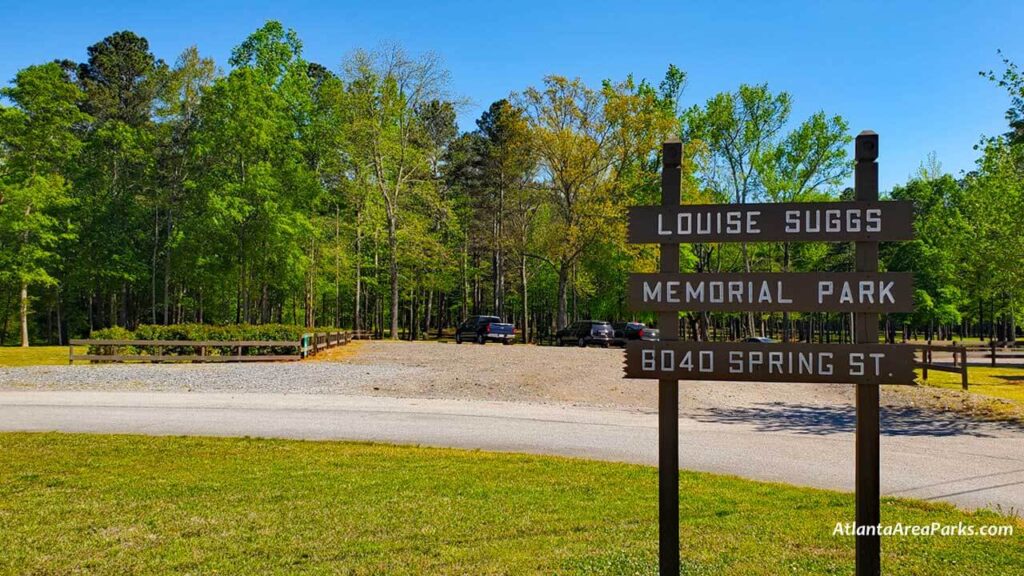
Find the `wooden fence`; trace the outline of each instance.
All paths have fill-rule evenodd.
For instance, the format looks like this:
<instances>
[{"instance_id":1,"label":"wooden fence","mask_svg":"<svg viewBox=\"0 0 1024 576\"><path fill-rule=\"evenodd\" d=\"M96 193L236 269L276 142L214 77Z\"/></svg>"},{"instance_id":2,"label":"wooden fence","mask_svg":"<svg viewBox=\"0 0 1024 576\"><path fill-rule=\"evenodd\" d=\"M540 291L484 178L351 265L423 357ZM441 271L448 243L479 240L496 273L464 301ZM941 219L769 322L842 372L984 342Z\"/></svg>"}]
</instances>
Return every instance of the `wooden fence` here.
<instances>
[{"instance_id":1,"label":"wooden fence","mask_svg":"<svg viewBox=\"0 0 1024 576\"><path fill-rule=\"evenodd\" d=\"M926 344L922 345L910 345L916 348L915 353L920 351L921 361L915 361L915 366L922 369L922 380L927 381L929 370L957 373L961 375L961 386L964 391L969 389L967 359L968 349L964 346L951 345L949 346ZM935 363L932 356L935 351L952 353L952 365Z\"/></svg>"},{"instance_id":2,"label":"wooden fence","mask_svg":"<svg viewBox=\"0 0 1024 576\"><path fill-rule=\"evenodd\" d=\"M226 341L160 340L119 340L73 339L69 341L69 364L79 361L120 363L127 362L162 363L177 362L209 363L214 362L290 361L300 360L327 349L346 344L352 340L351 332L330 332L304 335L299 341ZM98 353L75 354L75 346L88 346L92 349L99 348ZM118 349L126 347L144 349L149 353L121 353ZM254 353L244 353L251 348L267 349ZM282 355L281 350L295 352Z\"/></svg>"},{"instance_id":3,"label":"wooden fence","mask_svg":"<svg viewBox=\"0 0 1024 576\"><path fill-rule=\"evenodd\" d=\"M323 350L347 344L353 339L353 332L335 332L311 334L304 335L302 341L302 356L306 357L314 355Z\"/></svg>"},{"instance_id":4,"label":"wooden fence","mask_svg":"<svg viewBox=\"0 0 1024 576\"><path fill-rule=\"evenodd\" d=\"M993 340L988 342L977 342L971 343L964 341L957 343L952 342L948 345L929 342L911 342L907 344L920 348L930 346L935 350L949 349L950 346L963 348L969 362L976 365L987 363L993 366L997 366L1000 360L1014 360L1018 362L1003 362L1004 365L1024 364L1024 348L1018 348L1016 342L998 341Z\"/></svg>"}]
</instances>

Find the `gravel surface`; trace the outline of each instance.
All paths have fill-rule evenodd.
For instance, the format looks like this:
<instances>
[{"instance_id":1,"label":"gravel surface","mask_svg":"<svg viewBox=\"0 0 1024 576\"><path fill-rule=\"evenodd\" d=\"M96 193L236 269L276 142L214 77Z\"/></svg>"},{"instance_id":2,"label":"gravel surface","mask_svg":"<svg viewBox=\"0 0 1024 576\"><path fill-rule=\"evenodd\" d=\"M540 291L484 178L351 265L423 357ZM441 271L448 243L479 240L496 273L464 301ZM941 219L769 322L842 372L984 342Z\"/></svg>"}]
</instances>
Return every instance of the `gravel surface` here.
<instances>
[{"instance_id":1,"label":"gravel surface","mask_svg":"<svg viewBox=\"0 0 1024 576\"><path fill-rule=\"evenodd\" d=\"M269 363L152 365L142 364L50 366L0 369L0 390L50 390L149 391L371 395L414 398L442 398L556 403L624 408L650 412L657 409L657 385L655 381L622 379L624 356L621 349L456 344L429 342L418 343L373 341L352 343L303 362ZM683 414L697 414L722 408L783 406L804 409L826 406L833 410L854 404L853 385L795 384L769 384L693 381L680 383L680 407ZM966 400L952 391L915 387L884 387L882 396L884 405L899 407L930 407L944 410L954 407L963 412Z\"/></svg>"},{"instance_id":2,"label":"gravel surface","mask_svg":"<svg viewBox=\"0 0 1024 576\"><path fill-rule=\"evenodd\" d=\"M0 368L0 390L27 390L161 391L298 393L315 394L341 394L375 389L381 383L421 378L428 369L391 363L375 364L349 364L321 361L218 364L110 364L59 366L41 366L17 368Z\"/></svg>"}]
</instances>

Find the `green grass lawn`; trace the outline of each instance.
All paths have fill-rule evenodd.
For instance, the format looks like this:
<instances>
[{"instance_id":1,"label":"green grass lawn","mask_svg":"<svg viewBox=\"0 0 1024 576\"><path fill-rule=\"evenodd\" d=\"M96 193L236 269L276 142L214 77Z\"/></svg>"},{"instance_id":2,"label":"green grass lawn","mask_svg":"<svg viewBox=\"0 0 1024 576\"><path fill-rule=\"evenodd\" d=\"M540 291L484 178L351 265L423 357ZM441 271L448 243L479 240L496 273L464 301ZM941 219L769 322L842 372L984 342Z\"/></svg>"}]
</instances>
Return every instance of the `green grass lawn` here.
<instances>
[{"instance_id":1,"label":"green grass lawn","mask_svg":"<svg viewBox=\"0 0 1024 576\"><path fill-rule=\"evenodd\" d=\"M17 433L0 435L0 573L13 574L214 574L654 574L656 570L656 469L649 467L534 456L331 442ZM853 520L853 495L706 474L681 473L682 550L685 574L853 574L853 538L831 535L836 522ZM885 574L926 575L956 574L995 575L1019 574L1024 562L1024 522L989 512L965 513L947 505L885 498L881 509L886 523L1014 524L1017 534L1009 537L908 536L883 538Z\"/></svg>"},{"instance_id":2,"label":"green grass lawn","mask_svg":"<svg viewBox=\"0 0 1024 576\"><path fill-rule=\"evenodd\" d=\"M32 346L28 348L0 346L0 367L7 366L63 365L68 365L68 346ZM85 354L86 347L76 347L76 353Z\"/></svg>"},{"instance_id":3,"label":"green grass lawn","mask_svg":"<svg viewBox=\"0 0 1024 576\"><path fill-rule=\"evenodd\" d=\"M1024 403L1024 368L1003 366L976 366L968 365L968 374L969 392ZM961 374L934 371L930 371L926 383L930 385L959 390L961 389Z\"/></svg>"}]
</instances>

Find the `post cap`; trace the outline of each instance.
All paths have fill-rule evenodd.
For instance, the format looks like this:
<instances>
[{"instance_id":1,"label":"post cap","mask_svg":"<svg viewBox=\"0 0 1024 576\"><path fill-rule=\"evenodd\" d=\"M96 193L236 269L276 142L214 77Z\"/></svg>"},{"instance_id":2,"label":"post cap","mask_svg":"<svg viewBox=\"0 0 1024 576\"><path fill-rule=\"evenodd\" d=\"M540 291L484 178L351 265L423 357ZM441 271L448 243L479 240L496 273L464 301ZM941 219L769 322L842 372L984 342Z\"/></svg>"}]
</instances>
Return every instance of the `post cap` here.
<instances>
[{"instance_id":1,"label":"post cap","mask_svg":"<svg viewBox=\"0 0 1024 576\"><path fill-rule=\"evenodd\" d=\"M866 129L856 136L855 151L855 158L859 161L865 160L870 161L878 158L879 137L877 133Z\"/></svg>"},{"instance_id":2,"label":"post cap","mask_svg":"<svg viewBox=\"0 0 1024 576\"><path fill-rule=\"evenodd\" d=\"M681 164L682 158L682 143L677 137L673 136L666 140L663 144L663 165L677 166Z\"/></svg>"}]
</instances>

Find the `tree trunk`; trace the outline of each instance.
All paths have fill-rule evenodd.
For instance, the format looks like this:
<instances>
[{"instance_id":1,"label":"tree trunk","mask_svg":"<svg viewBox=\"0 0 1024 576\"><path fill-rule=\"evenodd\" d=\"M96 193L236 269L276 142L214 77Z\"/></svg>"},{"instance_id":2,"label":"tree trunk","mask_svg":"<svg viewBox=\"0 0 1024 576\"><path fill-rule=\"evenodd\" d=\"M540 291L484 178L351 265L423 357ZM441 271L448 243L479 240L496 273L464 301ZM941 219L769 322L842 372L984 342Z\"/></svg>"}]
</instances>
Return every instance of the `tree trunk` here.
<instances>
[{"instance_id":1,"label":"tree trunk","mask_svg":"<svg viewBox=\"0 0 1024 576\"><path fill-rule=\"evenodd\" d=\"M560 329L568 325L567 313L568 305L568 295L567 297L569 268L568 264L563 262L558 271L558 286L557 329Z\"/></svg>"},{"instance_id":2,"label":"tree trunk","mask_svg":"<svg viewBox=\"0 0 1024 576\"><path fill-rule=\"evenodd\" d=\"M21 347L29 347L28 316L29 301L28 300L28 283L22 280L20 291L20 316L21 338Z\"/></svg>"},{"instance_id":3,"label":"tree trunk","mask_svg":"<svg viewBox=\"0 0 1024 576\"><path fill-rule=\"evenodd\" d=\"M398 338L399 318L399 282L397 252L397 239L396 220L395 216L388 217L388 240L390 251L390 276L391 300L390 338L394 340Z\"/></svg>"},{"instance_id":4,"label":"tree trunk","mask_svg":"<svg viewBox=\"0 0 1024 576\"><path fill-rule=\"evenodd\" d=\"M530 339L529 326L529 306L528 289L527 266L526 254L520 255L520 276L522 295L522 307L523 313L522 338L524 343L529 343Z\"/></svg>"},{"instance_id":5,"label":"tree trunk","mask_svg":"<svg viewBox=\"0 0 1024 576\"><path fill-rule=\"evenodd\" d=\"M56 301L55 306L57 330L57 344L62 346L65 342L63 322L62 305L61 285L58 282L56 289Z\"/></svg>"},{"instance_id":6,"label":"tree trunk","mask_svg":"<svg viewBox=\"0 0 1024 576\"><path fill-rule=\"evenodd\" d=\"M166 247L164 259L163 308L163 324L169 325L170 301L170 287L171 265L171 254L172 256L170 241ZM172 213L169 209L167 216L166 229L166 236L169 240L171 236L173 224L172 223Z\"/></svg>"},{"instance_id":7,"label":"tree trunk","mask_svg":"<svg viewBox=\"0 0 1024 576\"><path fill-rule=\"evenodd\" d=\"M356 229L356 239L355 262L356 266L355 275L354 316L353 323L354 330L358 331L362 330L362 284L361 280L362 272L362 232L359 220L360 213L357 211L356 220L357 224Z\"/></svg>"},{"instance_id":8,"label":"tree trunk","mask_svg":"<svg viewBox=\"0 0 1024 576\"><path fill-rule=\"evenodd\" d=\"M159 252L159 235L160 231L159 210L154 210L154 232L153 245L151 255L151 280L150 284L151 292L151 312L150 316L151 324L157 325L157 272Z\"/></svg>"}]
</instances>

